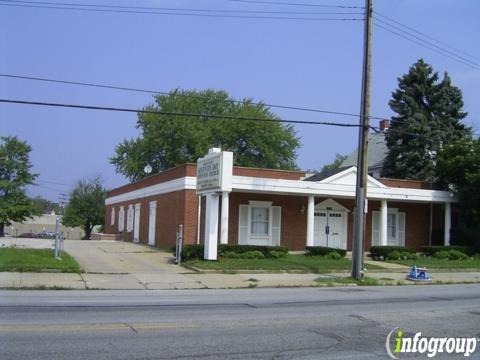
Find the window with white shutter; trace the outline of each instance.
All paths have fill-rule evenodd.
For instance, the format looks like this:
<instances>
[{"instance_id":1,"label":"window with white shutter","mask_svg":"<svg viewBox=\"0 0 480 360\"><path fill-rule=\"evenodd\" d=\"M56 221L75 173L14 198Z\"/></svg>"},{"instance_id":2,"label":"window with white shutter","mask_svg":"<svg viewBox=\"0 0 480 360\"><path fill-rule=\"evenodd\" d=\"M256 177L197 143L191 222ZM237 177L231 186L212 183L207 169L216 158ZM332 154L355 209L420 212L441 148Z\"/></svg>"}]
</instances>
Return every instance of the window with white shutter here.
<instances>
[{"instance_id":1,"label":"window with white shutter","mask_svg":"<svg viewBox=\"0 0 480 360\"><path fill-rule=\"evenodd\" d=\"M248 205L240 205L239 210L239 228L238 243L242 245L256 245L273 246L280 245L281 237L281 207L276 206L272 206L272 202L258 201L250 201Z\"/></svg>"}]
</instances>

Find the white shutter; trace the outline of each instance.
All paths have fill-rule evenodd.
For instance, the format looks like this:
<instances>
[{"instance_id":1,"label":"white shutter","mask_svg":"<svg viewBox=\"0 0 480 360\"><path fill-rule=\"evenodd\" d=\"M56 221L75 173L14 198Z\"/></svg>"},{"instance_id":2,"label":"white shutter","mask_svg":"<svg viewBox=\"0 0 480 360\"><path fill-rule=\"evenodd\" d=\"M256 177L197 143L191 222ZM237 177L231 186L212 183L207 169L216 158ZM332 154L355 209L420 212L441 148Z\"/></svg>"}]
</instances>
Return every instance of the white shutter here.
<instances>
[{"instance_id":1,"label":"white shutter","mask_svg":"<svg viewBox=\"0 0 480 360\"><path fill-rule=\"evenodd\" d=\"M111 219L110 224L112 227L115 223L115 207L112 207L111 210Z\"/></svg>"},{"instance_id":2,"label":"white shutter","mask_svg":"<svg viewBox=\"0 0 480 360\"><path fill-rule=\"evenodd\" d=\"M124 229L124 208L125 207L121 206L119 212L118 228L119 232L122 232Z\"/></svg>"},{"instance_id":3,"label":"white shutter","mask_svg":"<svg viewBox=\"0 0 480 360\"><path fill-rule=\"evenodd\" d=\"M272 206L272 227L271 242L272 246L279 246L280 244L281 232L281 207L277 206Z\"/></svg>"},{"instance_id":4,"label":"white shutter","mask_svg":"<svg viewBox=\"0 0 480 360\"><path fill-rule=\"evenodd\" d=\"M397 219L398 223L397 230L398 246L405 246L405 224L406 220L405 219L405 213L403 212L399 212L397 215Z\"/></svg>"},{"instance_id":5,"label":"white shutter","mask_svg":"<svg viewBox=\"0 0 480 360\"><path fill-rule=\"evenodd\" d=\"M380 244L380 212L376 211L372 211L372 246L379 246Z\"/></svg>"},{"instance_id":6,"label":"white shutter","mask_svg":"<svg viewBox=\"0 0 480 360\"><path fill-rule=\"evenodd\" d=\"M248 212L249 206L247 205L240 205L239 208L239 224L238 229L239 227L238 236L238 244L240 245L244 245L248 244Z\"/></svg>"}]
</instances>

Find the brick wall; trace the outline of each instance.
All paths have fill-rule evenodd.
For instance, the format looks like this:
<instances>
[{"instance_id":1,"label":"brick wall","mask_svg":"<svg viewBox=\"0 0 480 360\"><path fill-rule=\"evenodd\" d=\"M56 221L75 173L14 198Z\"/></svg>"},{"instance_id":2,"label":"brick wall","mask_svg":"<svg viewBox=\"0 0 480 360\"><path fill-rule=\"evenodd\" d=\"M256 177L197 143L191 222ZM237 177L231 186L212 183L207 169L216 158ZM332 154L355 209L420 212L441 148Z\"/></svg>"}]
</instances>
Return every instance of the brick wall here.
<instances>
[{"instance_id":1,"label":"brick wall","mask_svg":"<svg viewBox=\"0 0 480 360\"><path fill-rule=\"evenodd\" d=\"M175 245L176 233L180 224L184 224L184 235L185 243L194 243L196 238L196 198L195 191L189 190L185 191L178 191L165 194L148 197L141 199L113 204L105 207L105 233L115 234L119 233L118 229L119 209L123 204L125 211L125 221L124 230L121 234L122 241L133 241L133 231L129 232L126 231L127 215L127 208L131 204L141 203L140 216L140 231L139 233L140 243L148 244L149 221L150 201L157 201L155 234L155 245L164 248L168 248ZM114 226L110 226L110 213L112 207L115 207L115 214L116 218Z\"/></svg>"}]
</instances>

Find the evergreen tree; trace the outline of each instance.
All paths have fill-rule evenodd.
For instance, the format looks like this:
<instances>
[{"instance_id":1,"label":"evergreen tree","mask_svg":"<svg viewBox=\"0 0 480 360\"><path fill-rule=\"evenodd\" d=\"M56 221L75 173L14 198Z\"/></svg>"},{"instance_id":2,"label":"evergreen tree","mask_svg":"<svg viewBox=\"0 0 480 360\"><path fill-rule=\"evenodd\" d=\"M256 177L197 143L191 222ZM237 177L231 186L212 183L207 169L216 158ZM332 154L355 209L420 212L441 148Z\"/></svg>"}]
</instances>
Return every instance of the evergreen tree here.
<instances>
[{"instance_id":1,"label":"evergreen tree","mask_svg":"<svg viewBox=\"0 0 480 360\"><path fill-rule=\"evenodd\" d=\"M431 66L420 59L410 69L408 73L398 79L399 83L398 89L392 94L392 98L389 102L390 107L397 115L392 117L391 125L385 136L388 152L383 167L382 176L387 177L431 181L435 180L436 155L448 144L454 143L471 134L471 130L459 122L468 114L462 111L463 103L461 90L451 84L450 78L446 72L443 79L440 83L438 73L433 71Z\"/></svg>"}]
</instances>

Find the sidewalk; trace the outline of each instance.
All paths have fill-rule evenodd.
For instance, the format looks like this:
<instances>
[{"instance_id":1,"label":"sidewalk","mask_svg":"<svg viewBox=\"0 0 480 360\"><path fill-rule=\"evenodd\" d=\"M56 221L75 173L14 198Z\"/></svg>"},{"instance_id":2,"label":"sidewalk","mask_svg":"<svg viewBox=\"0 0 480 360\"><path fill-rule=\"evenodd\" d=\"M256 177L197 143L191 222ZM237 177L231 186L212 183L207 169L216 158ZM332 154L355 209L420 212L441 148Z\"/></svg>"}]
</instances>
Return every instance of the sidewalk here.
<instances>
[{"instance_id":1,"label":"sidewalk","mask_svg":"<svg viewBox=\"0 0 480 360\"><path fill-rule=\"evenodd\" d=\"M22 288L45 289L98 289L135 290L146 289L150 290L173 289L209 289L263 287L305 287L322 285L315 279L322 278L325 283L334 282L337 277L349 277L348 272L323 274L273 273L250 273L234 274L212 273L180 273L181 277L158 276L158 274L95 274L89 273L75 274L53 273L20 273L0 272L0 288L18 289ZM439 272L431 271L432 283L480 283L480 272ZM368 277L377 279L380 283L385 285L412 284L411 282L404 280L406 273L398 272L372 272L367 274Z\"/></svg>"},{"instance_id":2,"label":"sidewalk","mask_svg":"<svg viewBox=\"0 0 480 360\"><path fill-rule=\"evenodd\" d=\"M156 250L144 245L113 241L71 241L65 240L65 250L76 259L85 272L80 274L66 273L30 273L0 272L0 288L17 289L23 288L40 289L96 289L129 290L149 289L153 290L170 289L208 289L262 287L302 287L331 285L338 278L346 278L350 276L349 271L324 274L302 273L267 273L259 272L230 274L210 272L199 272L174 265L170 253ZM382 262L374 262L366 258L364 263L378 265L384 268L370 271L365 275L378 280L381 285L412 284L404 279L409 270L407 266ZM432 278L432 283L480 283L480 271L438 271L432 270L430 274ZM20 247L51 248L52 240L30 239L0 239L0 246L10 246L14 244ZM315 281L320 278L321 282Z\"/></svg>"}]
</instances>

